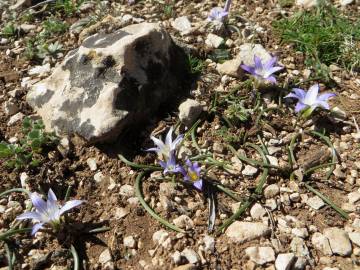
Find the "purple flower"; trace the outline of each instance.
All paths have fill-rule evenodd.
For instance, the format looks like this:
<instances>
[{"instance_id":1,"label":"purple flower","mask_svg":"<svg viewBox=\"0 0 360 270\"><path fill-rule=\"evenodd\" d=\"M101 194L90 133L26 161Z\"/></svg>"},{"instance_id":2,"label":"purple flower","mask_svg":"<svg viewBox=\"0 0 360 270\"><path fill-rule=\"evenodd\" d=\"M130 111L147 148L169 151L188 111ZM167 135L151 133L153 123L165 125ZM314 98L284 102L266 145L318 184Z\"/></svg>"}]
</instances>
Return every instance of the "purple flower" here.
<instances>
[{"instance_id":1,"label":"purple flower","mask_svg":"<svg viewBox=\"0 0 360 270\"><path fill-rule=\"evenodd\" d=\"M127 1L129 5L135 4L135 0L129 0Z\"/></svg>"},{"instance_id":2,"label":"purple flower","mask_svg":"<svg viewBox=\"0 0 360 270\"><path fill-rule=\"evenodd\" d=\"M337 94L331 93L325 93L318 96L319 88L319 84L314 84L316 85L311 86L307 92L301 89L297 88L293 88L293 92L284 97L287 98L296 98L298 101L295 108L295 112L302 112L306 115L303 116L309 116L317 107L321 107L327 110L331 109L330 108L328 102L327 104L328 99L336 95Z\"/></svg>"},{"instance_id":3,"label":"purple flower","mask_svg":"<svg viewBox=\"0 0 360 270\"><path fill-rule=\"evenodd\" d=\"M201 191L203 186L203 181L200 177L200 175L201 169L197 161L193 163L188 159L186 160L187 170L186 169L182 168L181 172L183 173L184 177L184 181L191 182L193 186L197 189Z\"/></svg>"},{"instance_id":4,"label":"purple flower","mask_svg":"<svg viewBox=\"0 0 360 270\"><path fill-rule=\"evenodd\" d=\"M225 4L224 8L218 7L212 8L208 17L208 20L211 21L219 21L221 22L228 16L230 8L231 2L231 0L227 0Z\"/></svg>"},{"instance_id":5,"label":"purple flower","mask_svg":"<svg viewBox=\"0 0 360 270\"><path fill-rule=\"evenodd\" d=\"M147 149L147 151L153 151L157 153L160 160L167 161L170 157L171 153L175 150L177 145L182 141L183 137L183 135L179 135L174 141L172 139L173 127L171 127L167 134L164 142L159 139L158 139L153 136L150 137L153 141L157 147Z\"/></svg>"},{"instance_id":6,"label":"purple flower","mask_svg":"<svg viewBox=\"0 0 360 270\"><path fill-rule=\"evenodd\" d=\"M283 69L283 67L277 66L273 66L276 65L277 59L276 57L272 57L269 61L264 64L262 63L261 59L257 56L255 54L254 59L254 67L246 65L245 64L241 65L242 69L243 69L248 72L256 78L257 80L262 81L268 81L274 84L276 83L276 79L274 75L272 74L276 72Z\"/></svg>"},{"instance_id":7,"label":"purple flower","mask_svg":"<svg viewBox=\"0 0 360 270\"><path fill-rule=\"evenodd\" d=\"M174 173L180 172L183 170L180 165L179 166L176 162L175 153L171 151L169 159L165 161L161 161L161 159L159 162L161 166L164 170L164 174L171 172Z\"/></svg>"},{"instance_id":8,"label":"purple flower","mask_svg":"<svg viewBox=\"0 0 360 270\"><path fill-rule=\"evenodd\" d=\"M75 207L77 207L85 201L79 200L72 200L65 203L62 207L58 204L56 196L52 190L53 189L49 189L48 193L48 197L46 202L36 193L31 193L30 197L33 204L36 210L32 212L26 212L18 216L16 219L21 220L28 219L32 219L38 222L32 228L31 234L33 235L40 229L42 229L44 224L49 224L54 230L58 229L61 222L61 215Z\"/></svg>"}]
</instances>

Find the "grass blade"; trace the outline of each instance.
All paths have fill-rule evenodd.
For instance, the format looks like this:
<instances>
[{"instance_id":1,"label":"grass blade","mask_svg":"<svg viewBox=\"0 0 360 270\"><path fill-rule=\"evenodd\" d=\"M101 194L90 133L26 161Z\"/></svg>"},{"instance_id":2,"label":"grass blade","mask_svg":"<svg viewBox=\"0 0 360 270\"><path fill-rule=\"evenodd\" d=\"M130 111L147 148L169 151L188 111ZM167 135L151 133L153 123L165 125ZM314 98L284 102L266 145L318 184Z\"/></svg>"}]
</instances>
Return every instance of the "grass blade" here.
<instances>
[{"instance_id":1,"label":"grass blade","mask_svg":"<svg viewBox=\"0 0 360 270\"><path fill-rule=\"evenodd\" d=\"M129 166L136 169L145 169L155 171L159 171L163 169L159 166L147 165L143 165L132 162L126 159L123 155L119 154L118 155L119 159Z\"/></svg>"},{"instance_id":2,"label":"grass blade","mask_svg":"<svg viewBox=\"0 0 360 270\"><path fill-rule=\"evenodd\" d=\"M320 192L309 185L310 184L304 183L305 185L308 189L319 197L326 203L331 207L337 212L339 213L339 215L346 219L349 219L348 213L347 213L342 209L334 203L327 197Z\"/></svg>"},{"instance_id":3,"label":"grass blade","mask_svg":"<svg viewBox=\"0 0 360 270\"><path fill-rule=\"evenodd\" d=\"M147 172L146 170L145 172L141 172L137 177L136 179L135 188L136 196L138 197L139 201L146 211L155 219L165 226L177 232L185 233L185 231L170 223L164 219L162 218L157 214L155 212L145 201L142 194L142 180L145 175Z\"/></svg>"},{"instance_id":4,"label":"grass blade","mask_svg":"<svg viewBox=\"0 0 360 270\"><path fill-rule=\"evenodd\" d=\"M80 262L78 254L74 246L72 244L70 250L71 251L73 258L74 262L74 266L73 270L80 270Z\"/></svg>"}]
</instances>

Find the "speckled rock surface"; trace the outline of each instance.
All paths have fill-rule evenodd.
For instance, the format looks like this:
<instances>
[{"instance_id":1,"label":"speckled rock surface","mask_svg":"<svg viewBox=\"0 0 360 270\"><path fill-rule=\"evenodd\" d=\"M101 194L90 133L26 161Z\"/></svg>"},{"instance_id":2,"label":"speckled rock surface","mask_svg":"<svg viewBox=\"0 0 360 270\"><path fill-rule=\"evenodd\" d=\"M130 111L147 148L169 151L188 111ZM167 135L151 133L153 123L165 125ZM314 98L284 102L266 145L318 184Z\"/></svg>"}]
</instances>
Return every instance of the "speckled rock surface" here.
<instances>
[{"instance_id":1,"label":"speckled rock surface","mask_svg":"<svg viewBox=\"0 0 360 270\"><path fill-rule=\"evenodd\" d=\"M174 59L180 59L181 52L173 43L170 37L158 24L148 23L134 24L109 34L96 34L85 39L79 48L69 53L61 64L57 66L51 76L39 82L32 86L27 96L27 101L43 119L47 129L60 134L77 134L90 142L109 141L115 139L128 124L137 123L150 117L152 113L156 111L159 106L178 91L181 84L181 74L186 74L185 67L180 60L176 60L177 65L173 65Z\"/></svg>"}]
</instances>

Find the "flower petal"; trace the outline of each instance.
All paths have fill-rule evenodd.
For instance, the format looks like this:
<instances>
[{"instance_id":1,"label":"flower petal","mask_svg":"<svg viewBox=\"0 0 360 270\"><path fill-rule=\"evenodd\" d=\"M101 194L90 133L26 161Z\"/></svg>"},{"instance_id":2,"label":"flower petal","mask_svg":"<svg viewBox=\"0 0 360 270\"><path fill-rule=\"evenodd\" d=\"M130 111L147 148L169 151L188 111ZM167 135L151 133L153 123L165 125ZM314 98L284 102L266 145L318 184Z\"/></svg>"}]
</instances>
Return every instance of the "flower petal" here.
<instances>
[{"instance_id":1,"label":"flower petal","mask_svg":"<svg viewBox=\"0 0 360 270\"><path fill-rule=\"evenodd\" d=\"M56 196L52 190L53 189L49 189L48 194L48 198L46 204L47 202L47 212L50 219L54 218L52 217L57 217L59 210L59 205L58 205Z\"/></svg>"},{"instance_id":2,"label":"flower petal","mask_svg":"<svg viewBox=\"0 0 360 270\"><path fill-rule=\"evenodd\" d=\"M172 143L171 147L170 148L171 151L175 150L177 145L183 140L183 135L179 135Z\"/></svg>"},{"instance_id":3,"label":"flower petal","mask_svg":"<svg viewBox=\"0 0 360 270\"><path fill-rule=\"evenodd\" d=\"M316 104L314 104L315 109L317 107L322 107L324 109L329 110L330 108L329 104L325 101L317 101Z\"/></svg>"},{"instance_id":4,"label":"flower petal","mask_svg":"<svg viewBox=\"0 0 360 270\"><path fill-rule=\"evenodd\" d=\"M35 192L33 193L31 193L30 197L33 204L37 211L41 213L40 214L46 213L47 209L47 203Z\"/></svg>"},{"instance_id":5,"label":"flower petal","mask_svg":"<svg viewBox=\"0 0 360 270\"><path fill-rule=\"evenodd\" d=\"M31 235L35 235L36 233L37 232L41 229L43 228L43 223L38 223L34 225L33 224Z\"/></svg>"},{"instance_id":6,"label":"flower petal","mask_svg":"<svg viewBox=\"0 0 360 270\"><path fill-rule=\"evenodd\" d=\"M311 86L306 94L305 98L303 102L308 105L310 106L316 102L316 100L318 93L319 89L319 85L318 84L314 84L316 85Z\"/></svg>"},{"instance_id":7,"label":"flower petal","mask_svg":"<svg viewBox=\"0 0 360 270\"><path fill-rule=\"evenodd\" d=\"M294 93L290 93L283 98L292 98L301 99L298 97L299 96Z\"/></svg>"},{"instance_id":8,"label":"flower petal","mask_svg":"<svg viewBox=\"0 0 360 270\"><path fill-rule=\"evenodd\" d=\"M165 145L166 145L170 146L172 143L172 139L173 127L171 126L166 136L165 141Z\"/></svg>"},{"instance_id":9,"label":"flower petal","mask_svg":"<svg viewBox=\"0 0 360 270\"><path fill-rule=\"evenodd\" d=\"M48 190L48 196L47 200L50 201L57 201L57 198L55 194L51 188Z\"/></svg>"},{"instance_id":10,"label":"flower petal","mask_svg":"<svg viewBox=\"0 0 360 270\"><path fill-rule=\"evenodd\" d=\"M150 136L150 138L154 143L160 150L164 147L164 143L159 139L153 136Z\"/></svg>"},{"instance_id":11,"label":"flower petal","mask_svg":"<svg viewBox=\"0 0 360 270\"><path fill-rule=\"evenodd\" d=\"M298 88L294 88L292 89L296 96L298 96L299 101L300 100L303 100L305 98L306 94L306 92L302 89Z\"/></svg>"},{"instance_id":12,"label":"flower petal","mask_svg":"<svg viewBox=\"0 0 360 270\"><path fill-rule=\"evenodd\" d=\"M275 77L274 76L270 76L266 78L265 79L273 84L277 84L275 83L277 82Z\"/></svg>"},{"instance_id":13,"label":"flower petal","mask_svg":"<svg viewBox=\"0 0 360 270\"><path fill-rule=\"evenodd\" d=\"M32 219L37 221L41 221L41 215L39 213L35 212L26 212L16 217L17 220Z\"/></svg>"},{"instance_id":14,"label":"flower petal","mask_svg":"<svg viewBox=\"0 0 360 270\"><path fill-rule=\"evenodd\" d=\"M232 0L228 0L225 2L224 11L225 12L229 13L227 12L229 12Z\"/></svg>"},{"instance_id":15,"label":"flower petal","mask_svg":"<svg viewBox=\"0 0 360 270\"><path fill-rule=\"evenodd\" d=\"M264 69L268 70L268 69L272 68L277 61L277 57L271 57L270 60L265 63L264 68Z\"/></svg>"},{"instance_id":16,"label":"flower petal","mask_svg":"<svg viewBox=\"0 0 360 270\"><path fill-rule=\"evenodd\" d=\"M82 200L72 200L67 202L66 202L64 206L60 209L59 216L60 216L67 211L71 210L71 209L76 207L80 205L85 202Z\"/></svg>"},{"instance_id":17,"label":"flower petal","mask_svg":"<svg viewBox=\"0 0 360 270\"><path fill-rule=\"evenodd\" d=\"M295 109L295 113L296 111L297 113L307 108L309 106L299 101L296 105Z\"/></svg>"},{"instance_id":18,"label":"flower petal","mask_svg":"<svg viewBox=\"0 0 360 270\"><path fill-rule=\"evenodd\" d=\"M266 70L267 75L270 75L279 71L283 69L283 67L273 67Z\"/></svg>"},{"instance_id":19,"label":"flower petal","mask_svg":"<svg viewBox=\"0 0 360 270\"><path fill-rule=\"evenodd\" d=\"M320 95L319 96L317 99L317 101L326 101L330 98L336 96L336 94L334 93L324 93Z\"/></svg>"},{"instance_id":20,"label":"flower petal","mask_svg":"<svg viewBox=\"0 0 360 270\"><path fill-rule=\"evenodd\" d=\"M257 57L259 56L254 55L254 58L255 70L259 70L257 69L262 70L263 68L263 64L262 66L261 58Z\"/></svg>"},{"instance_id":21,"label":"flower petal","mask_svg":"<svg viewBox=\"0 0 360 270\"><path fill-rule=\"evenodd\" d=\"M203 180L201 179L199 180L194 182L193 185L194 187L200 191L202 191L203 185Z\"/></svg>"},{"instance_id":22,"label":"flower petal","mask_svg":"<svg viewBox=\"0 0 360 270\"><path fill-rule=\"evenodd\" d=\"M254 67L251 67L247 65L243 64L241 66L242 69L253 75L255 75L255 71Z\"/></svg>"}]
</instances>

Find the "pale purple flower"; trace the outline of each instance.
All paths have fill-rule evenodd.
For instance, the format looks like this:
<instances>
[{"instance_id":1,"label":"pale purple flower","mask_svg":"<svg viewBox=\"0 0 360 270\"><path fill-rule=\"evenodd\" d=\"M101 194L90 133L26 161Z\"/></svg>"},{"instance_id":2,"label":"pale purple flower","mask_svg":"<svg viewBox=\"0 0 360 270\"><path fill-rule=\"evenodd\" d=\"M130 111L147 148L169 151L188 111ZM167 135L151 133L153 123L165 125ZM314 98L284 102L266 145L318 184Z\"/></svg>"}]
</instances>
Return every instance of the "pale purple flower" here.
<instances>
[{"instance_id":1,"label":"pale purple flower","mask_svg":"<svg viewBox=\"0 0 360 270\"><path fill-rule=\"evenodd\" d=\"M169 159L165 160L167 161L161 161L160 159L159 163L164 170L164 174L171 173L171 172L174 173L180 172L183 170L180 165L177 164L176 161L175 153L171 151Z\"/></svg>"},{"instance_id":2,"label":"pale purple flower","mask_svg":"<svg viewBox=\"0 0 360 270\"><path fill-rule=\"evenodd\" d=\"M275 73L283 69L283 67L277 66L275 66L277 62L277 58L273 56L270 60L263 64L261 60L258 56L254 55L254 66L250 66L246 65L245 64L241 65L242 69L243 69L248 72L256 78L257 80L262 81L268 81L274 84L276 83L276 78L272 75Z\"/></svg>"},{"instance_id":3,"label":"pale purple flower","mask_svg":"<svg viewBox=\"0 0 360 270\"><path fill-rule=\"evenodd\" d=\"M185 169L181 167L182 170L180 171L182 172L184 177L184 181L189 182L191 182L193 186L197 189L201 191L203 186L203 180L202 180L200 175L201 169L197 161L193 163L188 159L187 158L186 163L187 167L185 171Z\"/></svg>"},{"instance_id":4,"label":"pale purple flower","mask_svg":"<svg viewBox=\"0 0 360 270\"><path fill-rule=\"evenodd\" d=\"M175 151L178 144L182 141L183 137L183 135L179 135L174 141L172 139L173 127L171 127L168 132L165 139L165 142L153 136L150 137L157 147L152 148L145 150L148 151L152 151L156 152L160 160L166 161L170 158L171 152Z\"/></svg>"},{"instance_id":5,"label":"pale purple flower","mask_svg":"<svg viewBox=\"0 0 360 270\"><path fill-rule=\"evenodd\" d=\"M18 216L16 219L21 220L28 219L32 219L37 222L32 228L31 234L33 235L40 229L42 229L45 224L49 224L53 229L58 229L61 222L61 215L75 207L77 207L85 201L79 200L72 200L67 202L61 207L57 201L56 195L54 193L51 188L50 190L49 188L48 195L46 203L36 192L30 194L31 201L35 208L35 211L30 212L26 212Z\"/></svg>"},{"instance_id":6,"label":"pale purple flower","mask_svg":"<svg viewBox=\"0 0 360 270\"><path fill-rule=\"evenodd\" d=\"M135 4L135 0L127 0L128 4L131 5Z\"/></svg>"},{"instance_id":7,"label":"pale purple flower","mask_svg":"<svg viewBox=\"0 0 360 270\"><path fill-rule=\"evenodd\" d=\"M212 8L208 17L208 20L211 21L219 21L221 22L228 16L230 8L231 2L231 0L227 0L225 4L224 8L218 7Z\"/></svg>"},{"instance_id":8,"label":"pale purple flower","mask_svg":"<svg viewBox=\"0 0 360 270\"><path fill-rule=\"evenodd\" d=\"M295 108L295 112L301 112L306 111L306 115L310 115L315 108L320 107L325 108L323 109L329 110L330 108L329 104L327 103L328 99L336 95L337 94L331 93L325 93L318 95L319 90L319 86L320 85L316 84L312 86L311 86L307 92L299 88L293 88L293 92L284 97L287 98L296 98L298 101Z\"/></svg>"}]
</instances>

